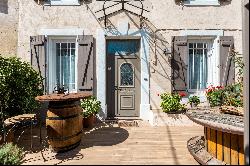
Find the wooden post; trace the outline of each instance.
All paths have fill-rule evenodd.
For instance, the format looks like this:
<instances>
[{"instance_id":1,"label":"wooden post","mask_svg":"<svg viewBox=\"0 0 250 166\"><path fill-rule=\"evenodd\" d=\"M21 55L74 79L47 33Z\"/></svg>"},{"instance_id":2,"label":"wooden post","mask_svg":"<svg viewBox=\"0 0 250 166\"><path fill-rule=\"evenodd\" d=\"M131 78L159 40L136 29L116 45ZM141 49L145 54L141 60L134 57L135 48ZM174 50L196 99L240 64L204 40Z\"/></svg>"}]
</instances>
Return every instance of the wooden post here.
<instances>
[{"instance_id":1,"label":"wooden post","mask_svg":"<svg viewBox=\"0 0 250 166\"><path fill-rule=\"evenodd\" d=\"M238 140L238 135L234 134L231 134L231 165L238 165L239 163L239 159L238 146L239 148L238 143L239 143Z\"/></svg>"},{"instance_id":2,"label":"wooden post","mask_svg":"<svg viewBox=\"0 0 250 166\"><path fill-rule=\"evenodd\" d=\"M243 21L243 56L245 65L244 74L244 108L245 112L244 114L245 118L245 122L244 127L245 125L244 138L244 142L245 160L245 165L249 165L249 93L248 95L249 89L249 0L244 0L242 5Z\"/></svg>"},{"instance_id":3,"label":"wooden post","mask_svg":"<svg viewBox=\"0 0 250 166\"><path fill-rule=\"evenodd\" d=\"M207 131L206 135L207 133L206 139L207 137L207 150L210 154L212 150L211 149L211 130L208 126L206 131Z\"/></svg>"},{"instance_id":4,"label":"wooden post","mask_svg":"<svg viewBox=\"0 0 250 166\"><path fill-rule=\"evenodd\" d=\"M217 143L216 138L217 140L216 135L216 130L212 129L210 131L211 147L211 153L209 153L213 155L212 156L216 158L217 156L217 149L216 146L217 145L216 141Z\"/></svg>"},{"instance_id":5,"label":"wooden post","mask_svg":"<svg viewBox=\"0 0 250 166\"><path fill-rule=\"evenodd\" d=\"M223 161L223 135L222 137L223 133L221 131L217 131L217 159L221 161Z\"/></svg>"},{"instance_id":6,"label":"wooden post","mask_svg":"<svg viewBox=\"0 0 250 166\"><path fill-rule=\"evenodd\" d=\"M231 162L231 134L229 133L224 133L223 136L223 146L224 144L223 149L223 153L224 151L223 156L224 162L227 162L225 163L230 164Z\"/></svg>"},{"instance_id":7,"label":"wooden post","mask_svg":"<svg viewBox=\"0 0 250 166\"><path fill-rule=\"evenodd\" d=\"M244 165L245 161L244 160L245 156L244 155L244 139L243 141L244 136L243 135L238 137L240 138L238 139L239 143L239 165Z\"/></svg>"}]
</instances>

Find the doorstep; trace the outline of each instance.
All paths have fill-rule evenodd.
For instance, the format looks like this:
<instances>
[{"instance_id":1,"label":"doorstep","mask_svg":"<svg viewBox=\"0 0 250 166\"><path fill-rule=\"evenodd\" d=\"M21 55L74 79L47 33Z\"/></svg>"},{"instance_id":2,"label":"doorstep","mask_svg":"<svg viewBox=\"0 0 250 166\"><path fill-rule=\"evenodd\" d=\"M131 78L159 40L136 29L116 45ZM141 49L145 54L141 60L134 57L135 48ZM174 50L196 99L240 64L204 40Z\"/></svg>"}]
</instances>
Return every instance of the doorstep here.
<instances>
[{"instance_id":1,"label":"doorstep","mask_svg":"<svg viewBox=\"0 0 250 166\"><path fill-rule=\"evenodd\" d=\"M138 127L147 126L151 126L148 122L144 121L139 117L115 117L113 118L109 118L105 119L105 123L109 123L118 125L120 127Z\"/></svg>"},{"instance_id":2,"label":"doorstep","mask_svg":"<svg viewBox=\"0 0 250 166\"><path fill-rule=\"evenodd\" d=\"M171 114L166 113L161 110L152 110L153 112L154 118L153 122L153 126L159 126L157 127L164 126L184 126L182 127L189 126L197 126L199 125L189 119L186 115L185 113L179 114L178 113L176 114L171 113Z\"/></svg>"}]
</instances>

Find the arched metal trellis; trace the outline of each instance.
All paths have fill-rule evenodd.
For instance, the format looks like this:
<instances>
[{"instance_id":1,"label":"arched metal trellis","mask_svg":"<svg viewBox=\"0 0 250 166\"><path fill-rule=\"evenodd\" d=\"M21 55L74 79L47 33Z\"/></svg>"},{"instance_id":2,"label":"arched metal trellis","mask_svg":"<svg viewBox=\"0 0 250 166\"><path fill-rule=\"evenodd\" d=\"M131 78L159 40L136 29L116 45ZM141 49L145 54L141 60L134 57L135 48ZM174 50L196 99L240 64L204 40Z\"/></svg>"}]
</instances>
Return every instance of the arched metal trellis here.
<instances>
[{"instance_id":1,"label":"arched metal trellis","mask_svg":"<svg viewBox=\"0 0 250 166\"><path fill-rule=\"evenodd\" d=\"M112 15L113 14L120 11L125 11L133 14L139 16L140 20L140 28L142 28L143 19L147 19L143 16L144 12L149 12L148 10L144 9L144 7L143 0L97 0L99 1L103 1L103 7L102 9L95 12L96 13L103 12L104 16L103 16L99 18L100 20L104 19L104 24L106 29L107 27L107 20L108 16ZM141 10L139 15L136 13L127 9L125 9L125 5L134 7ZM106 10L119 5L121 4L121 9L120 9L108 14L107 15ZM131 3L132 1L136 1L140 2L141 6L138 6ZM114 4L108 5L107 6L107 2L114 2Z\"/></svg>"}]
</instances>

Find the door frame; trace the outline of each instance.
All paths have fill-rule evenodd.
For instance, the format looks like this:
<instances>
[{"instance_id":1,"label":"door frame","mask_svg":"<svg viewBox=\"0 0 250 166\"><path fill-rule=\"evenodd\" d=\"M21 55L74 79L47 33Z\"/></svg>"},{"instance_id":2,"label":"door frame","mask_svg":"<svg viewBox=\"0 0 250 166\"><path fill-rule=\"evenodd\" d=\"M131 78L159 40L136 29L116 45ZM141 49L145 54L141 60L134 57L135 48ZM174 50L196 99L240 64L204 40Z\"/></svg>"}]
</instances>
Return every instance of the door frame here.
<instances>
[{"instance_id":1,"label":"door frame","mask_svg":"<svg viewBox=\"0 0 250 166\"><path fill-rule=\"evenodd\" d=\"M99 118L103 120L107 119L107 115L106 92L106 79L105 74L107 69L106 66L106 38L120 37L121 36L126 38L126 36L141 38L141 48L140 52L141 58L141 90L140 113L140 118L148 122L153 125L154 123L154 115L151 109L150 102L150 44L148 40L148 33L147 29L141 28L143 29L133 28L127 29L126 31L122 31L118 34L116 29L110 28L107 32L101 28L97 28L96 35L96 66L97 92L97 98L101 103L101 110L99 114L98 113ZM123 25L120 28L123 29Z\"/></svg>"},{"instance_id":2,"label":"door frame","mask_svg":"<svg viewBox=\"0 0 250 166\"><path fill-rule=\"evenodd\" d=\"M108 59L109 61L108 54L108 50L107 52L108 46L108 41L117 40L125 41L132 40L139 40L140 42L140 46L138 54L140 67L139 66L140 79L139 84L141 85L141 49L141 40L142 40L141 36L106 36L105 39L105 48L106 52L105 56L106 62L106 66L108 63ZM113 118L117 117L116 114L118 110L117 109L119 108L115 108L115 110L108 110L108 108L106 105L107 111L107 118ZM106 90L108 89L108 73L107 68L105 73L106 83ZM139 92L140 93L138 101L141 101L141 86L136 88L140 89ZM108 98L109 93L106 91L106 104L107 104L109 99ZM115 107L118 107L118 104L120 104L118 99L114 101L118 103L114 103ZM138 117L140 117L140 110L136 110L138 111ZM124 58L129 58L129 56L124 56ZM114 58L115 61L119 58ZM119 78L118 80L118 85L119 83ZM117 95L117 93L113 94L116 95ZM116 62L114 62L115 64L117 63ZM117 72L113 73L116 74L116 73ZM140 104L139 107L140 109ZM116 65L114 66L116 67ZM117 71L117 68L116 69ZM113 112L110 112L111 111Z\"/></svg>"}]
</instances>

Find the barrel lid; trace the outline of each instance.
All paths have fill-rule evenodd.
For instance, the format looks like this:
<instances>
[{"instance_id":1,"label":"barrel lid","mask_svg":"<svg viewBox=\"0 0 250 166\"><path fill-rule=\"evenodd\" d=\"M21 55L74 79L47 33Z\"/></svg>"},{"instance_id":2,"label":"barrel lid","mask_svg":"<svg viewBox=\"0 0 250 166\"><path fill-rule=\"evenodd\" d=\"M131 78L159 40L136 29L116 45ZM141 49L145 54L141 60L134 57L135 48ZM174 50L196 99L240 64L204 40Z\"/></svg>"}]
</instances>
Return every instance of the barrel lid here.
<instances>
[{"instance_id":1,"label":"barrel lid","mask_svg":"<svg viewBox=\"0 0 250 166\"><path fill-rule=\"evenodd\" d=\"M92 95L91 93L85 92L83 93L77 93L61 94L54 94L39 96L38 96L34 99L37 101L43 102L48 101L66 101L79 100L84 98L91 97Z\"/></svg>"}]
</instances>

